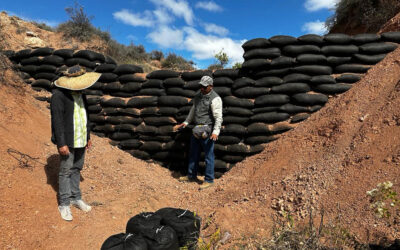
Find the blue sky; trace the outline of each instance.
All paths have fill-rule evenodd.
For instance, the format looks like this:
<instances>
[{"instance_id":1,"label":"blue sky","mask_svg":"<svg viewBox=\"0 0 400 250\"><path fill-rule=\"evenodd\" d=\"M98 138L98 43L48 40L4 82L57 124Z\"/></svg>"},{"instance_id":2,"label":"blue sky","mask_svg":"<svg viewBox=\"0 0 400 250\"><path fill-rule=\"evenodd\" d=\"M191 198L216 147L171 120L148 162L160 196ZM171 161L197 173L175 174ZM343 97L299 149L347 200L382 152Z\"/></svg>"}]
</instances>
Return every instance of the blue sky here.
<instances>
[{"instance_id":1,"label":"blue sky","mask_svg":"<svg viewBox=\"0 0 400 250\"><path fill-rule=\"evenodd\" d=\"M94 26L111 33L112 38L119 42L128 45L131 41L136 45L142 44L148 52L155 50L162 50L164 54L175 53L195 62L197 68L204 68L215 62L214 55L223 49L230 59L229 65L243 61L243 52L241 45L247 40L260 37L268 38L277 35L289 35L297 37L306 34L326 34L324 23L328 17L332 15L335 4L340 0L212 0L113 0L79 0L78 3L83 6L86 14L93 17L92 22ZM42 22L54 27L70 18L66 15L65 8L74 6L74 0L33 0L3 0L0 4L0 10L27 20Z\"/></svg>"}]
</instances>

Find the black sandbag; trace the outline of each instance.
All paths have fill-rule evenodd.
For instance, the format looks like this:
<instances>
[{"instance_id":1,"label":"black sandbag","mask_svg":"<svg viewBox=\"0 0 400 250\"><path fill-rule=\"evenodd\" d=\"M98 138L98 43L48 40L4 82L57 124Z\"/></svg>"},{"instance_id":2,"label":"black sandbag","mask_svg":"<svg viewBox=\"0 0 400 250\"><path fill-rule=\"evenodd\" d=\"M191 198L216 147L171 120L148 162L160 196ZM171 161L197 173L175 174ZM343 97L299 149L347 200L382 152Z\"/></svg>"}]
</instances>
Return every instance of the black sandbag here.
<instances>
[{"instance_id":1,"label":"black sandbag","mask_svg":"<svg viewBox=\"0 0 400 250\"><path fill-rule=\"evenodd\" d=\"M291 118L290 123L297 123L305 120L310 117L310 114L308 113L300 113L295 115Z\"/></svg>"},{"instance_id":2,"label":"black sandbag","mask_svg":"<svg viewBox=\"0 0 400 250\"><path fill-rule=\"evenodd\" d=\"M138 234L131 234L119 233L121 234L116 234L109 237L105 240L101 247L101 250L146 250L148 249L146 240L140 235Z\"/></svg>"},{"instance_id":3,"label":"black sandbag","mask_svg":"<svg viewBox=\"0 0 400 250\"><path fill-rule=\"evenodd\" d=\"M185 83L180 77L175 77L177 78L171 78L165 79L163 82L163 84L166 88L171 87L183 87Z\"/></svg>"},{"instance_id":4,"label":"black sandbag","mask_svg":"<svg viewBox=\"0 0 400 250\"><path fill-rule=\"evenodd\" d=\"M139 149L143 151L150 152L154 152L161 151L162 149L162 143L157 141L144 141L142 145L141 145Z\"/></svg>"},{"instance_id":5,"label":"black sandbag","mask_svg":"<svg viewBox=\"0 0 400 250\"><path fill-rule=\"evenodd\" d=\"M164 135L157 135L159 136L151 135L140 135L139 138L140 140L145 141L157 141L163 143L161 142L166 142L165 146L163 146L163 150L169 150L171 146L171 142L173 145L173 137Z\"/></svg>"},{"instance_id":6,"label":"black sandbag","mask_svg":"<svg viewBox=\"0 0 400 250\"><path fill-rule=\"evenodd\" d=\"M179 248L179 243L178 238L174 229L168 226L161 226L157 228L145 229L142 233L142 234L148 246L148 249L155 250L178 250Z\"/></svg>"},{"instance_id":7,"label":"black sandbag","mask_svg":"<svg viewBox=\"0 0 400 250\"><path fill-rule=\"evenodd\" d=\"M258 71L253 73L253 75L255 78L256 79L263 78L261 77L274 76L281 77L286 75L290 73L292 69L291 67L286 67L288 68L280 68L265 70L260 70Z\"/></svg>"},{"instance_id":8,"label":"black sandbag","mask_svg":"<svg viewBox=\"0 0 400 250\"><path fill-rule=\"evenodd\" d=\"M359 54L355 54L353 57L355 62L361 63L362 64L366 64L373 65L379 62L385 58L386 56L386 54L368 55Z\"/></svg>"},{"instance_id":9,"label":"black sandbag","mask_svg":"<svg viewBox=\"0 0 400 250\"><path fill-rule=\"evenodd\" d=\"M164 126L162 126L158 127L157 132L157 134L162 135L173 135L175 133L174 126L168 125Z\"/></svg>"},{"instance_id":10,"label":"black sandbag","mask_svg":"<svg viewBox=\"0 0 400 250\"><path fill-rule=\"evenodd\" d=\"M337 57L339 56L330 56L326 58L328 59L327 60L328 64L333 65L339 65L347 63L351 61L352 59L352 57L350 56L344 57L346 56Z\"/></svg>"},{"instance_id":11,"label":"black sandbag","mask_svg":"<svg viewBox=\"0 0 400 250\"><path fill-rule=\"evenodd\" d=\"M156 134L158 129L154 126L146 125L143 123L139 125L136 129L137 132L140 133L145 134L154 135Z\"/></svg>"},{"instance_id":12,"label":"black sandbag","mask_svg":"<svg viewBox=\"0 0 400 250\"><path fill-rule=\"evenodd\" d=\"M37 65L41 64L41 59L38 57L31 57L27 58L21 59L20 64L23 65Z\"/></svg>"},{"instance_id":13,"label":"black sandbag","mask_svg":"<svg viewBox=\"0 0 400 250\"><path fill-rule=\"evenodd\" d=\"M117 66L113 72L114 73L120 76L126 74L132 74L139 73L143 73L143 71L142 67L136 65L128 64L121 64Z\"/></svg>"},{"instance_id":14,"label":"black sandbag","mask_svg":"<svg viewBox=\"0 0 400 250\"><path fill-rule=\"evenodd\" d=\"M249 145L255 145L264 143L268 143L278 139L279 138L275 135L265 136L267 135L258 135L256 136L252 136L245 138L244 142Z\"/></svg>"},{"instance_id":15,"label":"black sandbag","mask_svg":"<svg viewBox=\"0 0 400 250\"><path fill-rule=\"evenodd\" d=\"M354 45L326 45L328 46L324 46L321 48L321 52L326 55L342 56L349 55L351 55L350 56L359 52L359 47L358 47Z\"/></svg>"},{"instance_id":16,"label":"black sandbag","mask_svg":"<svg viewBox=\"0 0 400 250\"><path fill-rule=\"evenodd\" d=\"M144 160L146 160L150 159L150 154L144 151L140 150L125 150L126 152L130 154L134 157Z\"/></svg>"},{"instance_id":17,"label":"black sandbag","mask_svg":"<svg viewBox=\"0 0 400 250\"><path fill-rule=\"evenodd\" d=\"M178 114L182 114L187 115L192 107L194 105L189 105L179 108Z\"/></svg>"},{"instance_id":18,"label":"black sandbag","mask_svg":"<svg viewBox=\"0 0 400 250\"><path fill-rule=\"evenodd\" d=\"M196 91L200 89L200 83L199 85L200 80L192 80L187 82L186 82L184 86L182 87L185 89L193 90Z\"/></svg>"},{"instance_id":19,"label":"black sandbag","mask_svg":"<svg viewBox=\"0 0 400 250\"><path fill-rule=\"evenodd\" d=\"M386 32L381 34L381 37L383 41L393 42L400 43L400 33L399 31L395 31L393 32Z\"/></svg>"},{"instance_id":20,"label":"black sandbag","mask_svg":"<svg viewBox=\"0 0 400 250\"><path fill-rule=\"evenodd\" d=\"M258 58L254 59L251 59L247 60L242 64L242 68L245 69L257 69L266 67L270 65L271 63L272 62L268 59Z\"/></svg>"},{"instance_id":21,"label":"black sandbag","mask_svg":"<svg viewBox=\"0 0 400 250\"><path fill-rule=\"evenodd\" d=\"M288 55L296 56L302 54L319 54L321 53L321 49L318 46L314 45L287 45L289 46L285 46L282 50L282 53Z\"/></svg>"},{"instance_id":22,"label":"black sandbag","mask_svg":"<svg viewBox=\"0 0 400 250\"><path fill-rule=\"evenodd\" d=\"M308 84L304 83L284 83L284 84L277 86L272 87L271 89L271 93L282 94L287 94L289 95L297 93L304 93L310 91L310 88Z\"/></svg>"},{"instance_id":23,"label":"black sandbag","mask_svg":"<svg viewBox=\"0 0 400 250\"><path fill-rule=\"evenodd\" d=\"M128 102L127 103L127 107L134 107L138 108L152 106L157 106L158 102L158 97L156 96L137 96L130 98Z\"/></svg>"},{"instance_id":24,"label":"black sandbag","mask_svg":"<svg viewBox=\"0 0 400 250\"><path fill-rule=\"evenodd\" d=\"M35 71L38 73L44 72L49 73L55 73L57 69L57 67L53 65L45 64L43 64L35 68Z\"/></svg>"},{"instance_id":25,"label":"black sandbag","mask_svg":"<svg viewBox=\"0 0 400 250\"><path fill-rule=\"evenodd\" d=\"M155 228L159 228L161 226L161 222L162 218L161 216L155 213L151 212L145 212L138 214L129 219L126 226L126 233L137 234L141 234L146 230Z\"/></svg>"},{"instance_id":26,"label":"black sandbag","mask_svg":"<svg viewBox=\"0 0 400 250\"><path fill-rule=\"evenodd\" d=\"M359 75L355 74L341 74L340 76L336 77L336 82L339 83L353 83L357 82L362 79L361 78Z\"/></svg>"},{"instance_id":27,"label":"black sandbag","mask_svg":"<svg viewBox=\"0 0 400 250\"><path fill-rule=\"evenodd\" d=\"M338 33L330 33L332 34L328 34L323 37L325 42L333 44L348 44L352 42L352 37L346 34Z\"/></svg>"},{"instance_id":28,"label":"black sandbag","mask_svg":"<svg viewBox=\"0 0 400 250\"><path fill-rule=\"evenodd\" d=\"M370 43L362 45L359 47L360 51L360 53L367 54L384 54L389 53L395 50L398 46L397 44L381 42L379 43Z\"/></svg>"},{"instance_id":29,"label":"black sandbag","mask_svg":"<svg viewBox=\"0 0 400 250\"><path fill-rule=\"evenodd\" d=\"M67 65L69 67L77 65L80 65L89 68L94 69L96 67L96 63L90 61L84 58L70 58L65 60L65 65Z\"/></svg>"},{"instance_id":30,"label":"black sandbag","mask_svg":"<svg viewBox=\"0 0 400 250\"><path fill-rule=\"evenodd\" d=\"M110 136L109 135L110 139L118 141L131 139L132 137L132 133L128 132L113 132Z\"/></svg>"},{"instance_id":31,"label":"black sandbag","mask_svg":"<svg viewBox=\"0 0 400 250\"><path fill-rule=\"evenodd\" d=\"M19 76L25 80L29 80L31 77L32 76L28 73L20 71L19 73L18 71L18 75L21 75Z\"/></svg>"},{"instance_id":32,"label":"black sandbag","mask_svg":"<svg viewBox=\"0 0 400 250\"><path fill-rule=\"evenodd\" d=\"M291 116L287 113L279 112L270 112L266 113L262 113L256 114L250 117L251 122L258 122L273 123L282 121L286 120Z\"/></svg>"},{"instance_id":33,"label":"black sandbag","mask_svg":"<svg viewBox=\"0 0 400 250\"><path fill-rule=\"evenodd\" d=\"M102 106L99 104L95 105L89 105L88 108L87 107L89 113L98 113L102 110Z\"/></svg>"},{"instance_id":34,"label":"black sandbag","mask_svg":"<svg viewBox=\"0 0 400 250\"><path fill-rule=\"evenodd\" d=\"M174 78L178 77L180 73L175 71L169 70L158 70L154 71L150 72L152 73L147 74L146 78L149 79L160 79L162 80L168 78Z\"/></svg>"},{"instance_id":35,"label":"black sandbag","mask_svg":"<svg viewBox=\"0 0 400 250\"><path fill-rule=\"evenodd\" d=\"M245 116L249 116L253 115L253 112L250 110L245 108L235 107L225 107L223 110L223 114L224 116L227 115Z\"/></svg>"},{"instance_id":36,"label":"black sandbag","mask_svg":"<svg viewBox=\"0 0 400 250\"><path fill-rule=\"evenodd\" d=\"M269 106L260 107L252 109L252 111L254 114L263 113L275 111L279 111L280 106L271 106L267 105Z\"/></svg>"},{"instance_id":37,"label":"black sandbag","mask_svg":"<svg viewBox=\"0 0 400 250\"><path fill-rule=\"evenodd\" d=\"M227 146L226 152L229 154L240 154L244 155L248 153L250 148L249 146L242 143L238 143L238 144L227 145L226 148Z\"/></svg>"},{"instance_id":38,"label":"black sandbag","mask_svg":"<svg viewBox=\"0 0 400 250\"><path fill-rule=\"evenodd\" d=\"M33 82L32 82L31 86L34 87L39 87L47 89L51 89L52 85L52 84L49 80L45 79L38 79Z\"/></svg>"},{"instance_id":39,"label":"black sandbag","mask_svg":"<svg viewBox=\"0 0 400 250\"><path fill-rule=\"evenodd\" d=\"M112 93L111 93L113 96L127 98L132 97L137 95L137 93L132 93L124 92L121 87L121 91L112 91Z\"/></svg>"},{"instance_id":40,"label":"black sandbag","mask_svg":"<svg viewBox=\"0 0 400 250\"><path fill-rule=\"evenodd\" d=\"M83 92L84 94L89 95L93 95L102 96L103 94L104 93L100 90L84 89Z\"/></svg>"},{"instance_id":41,"label":"black sandbag","mask_svg":"<svg viewBox=\"0 0 400 250\"><path fill-rule=\"evenodd\" d=\"M54 50L53 48L45 47L41 47L43 48L38 48L32 51L30 55L31 56L47 56L52 54Z\"/></svg>"},{"instance_id":42,"label":"black sandbag","mask_svg":"<svg viewBox=\"0 0 400 250\"><path fill-rule=\"evenodd\" d=\"M357 34L352 36L353 43L359 45L367 43L379 42L379 41L381 37L379 34L371 33L363 33L361 34Z\"/></svg>"},{"instance_id":43,"label":"black sandbag","mask_svg":"<svg viewBox=\"0 0 400 250\"><path fill-rule=\"evenodd\" d=\"M289 103L286 104L281 106L280 106L278 110L282 112L285 112L291 114L295 113L306 112L310 111L308 107L300 106Z\"/></svg>"},{"instance_id":44,"label":"black sandbag","mask_svg":"<svg viewBox=\"0 0 400 250\"><path fill-rule=\"evenodd\" d=\"M134 139L127 139L129 140L124 140L120 141L119 146L123 149L137 149L143 144L140 140Z\"/></svg>"},{"instance_id":45,"label":"black sandbag","mask_svg":"<svg viewBox=\"0 0 400 250\"><path fill-rule=\"evenodd\" d=\"M334 68L334 73L365 73L372 67L364 65L360 64L343 64Z\"/></svg>"},{"instance_id":46,"label":"black sandbag","mask_svg":"<svg viewBox=\"0 0 400 250\"><path fill-rule=\"evenodd\" d=\"M136 74L132 74L128 73L130 74L125 74L119 75L118 80L119 81L122 83L133 82L137 82L142 83L146 81L146 79L140 76L134 75Z\"/></svg>"},{"instance_id":47,"label":"black sandbag","mask_svg":"<svg viewBox=\"0 0 400 250\"><path fill-rule=\"evenodd\" d=\"M295 62L295 59L291 57L281 56L280 57L273 59L270 64L271 67L279 68L284 67L288 67L292 66Z\"/></svg>"},{"instance_id":48,"label":"black sandbag","mask_svg":"<svg viewBox=\"0 0 400 250\"><path fill-rule=\"evenodd\" d=\"M43 73L38 73L33 76L33 78L38 79L45 79L51 81L51 82L57 79L58 76L56 74L52 73L41 72Z\"/></svg>"},{"instance_id":49,"label":"black sandbag","mask_svg":"<svg viewBox=\"0 0 400 250\"><path fill-rule=\"evenodd\" d=\"M100 82L107 83L113 82L117 81L118 77L119 76L113 73L108 73L108 72L106 73L102 73L98 81Z\"/></svg>"},{"instance_id":50,"label":"black sandbag","mask_svg":"<svg viewBox=\"0 0 400 250\"><path fill-rule=\"evenodd\" d=\"M236 154L233 155L225 154L220 157L219 158L223 161L224 161L228 163L236 163L241 161L244 160L245 156L240 155Z\"/></svg>"},{"instance_id":51,"label":"black sandbag","mask_svg":"<svg viewBox=\"0 0 400 250\"><path fill-rule=\"evenodd\" d=\"M254 86L256 83L256 81L248 77L242 77L235 80L232 86L233 89L236 89L249 86Z\"/></svg>"},{"instance_id":52,"label":"black sandbag","mask_svg":"<svg viewBox=\"0 0 400 250\"><path fill-rule=\"evenodd\" d=\"M175 119L171 117L166 117L163 116L159 117L147 117L143 118L146 125L157 126L169 125L173 125L177 124L177 121Z\"/></svg>"},{"instance_id":53,"label":"black sandbag","mask_svg":"<svg viewBox=\"0 0 400 250\"><path fill-rule=\"evenodd\" d=\"M164 88L163 83L163 81L159 79L150 79L142 83L142 88Z\"/></svg>"},{"instance_id":54,"label":"black sandbag","mask_svg":"<svg viewBox=\"0 0 400 250\"><path fill-rule=\"evenodd\" d=\"M115 130L114 125L108 124L104 124L106 125L96 125L96 126L92 128L92 131L98 132L111 133L115 132Z\"/></svg>"},{"instance_id":55,"label":"black sandbag","mask_svg":"<svg viewBox=\"0 0 400 250\"><path fill-rule=\"evenodd\" d=\"M105 61L105 59L104 55L94 51L88 50L80 50L76 52L73 55L74 58L84 58L90 61L98 61L102 63L106 62Z\"/></svg>"},{"instance_id":56,"label":"black sandbag","mask_svg":"<svg viewBox=\"0 0 400 250\"><path fill-rule=\"evenodd\" d=\"M118 108L119 113L132 116L136 117L140 116L140 110L135 108Z\"/></svg>"},{"instance_id":57,"label":"black sandbag","mask_svg":"<svg viewBox=\"0 0 400 250\"><path fill-rule=\"evenodd\" d=\"M269 77L264 77L256 80L254 86L259 87L270 87L282 84L283 82L283 80L281 78L272 76L267 76Z\"/></svg>"},{"instance_id":58,"label":"black sandbag","mask_svg":"<svg viewBox=\"0 0 400 250\"><path fill-rule=\"evenodd\" d=\"M270 92L270 88L262 87L242 87L244 88L235 89L233 92L234 95L241 98L255 98L259 96L268 94Z\"/></svg>"},{"instance_id":59,"label":"black sandbag","mask_svg":"<svg viewBox=\"0 0 400 250\"><path fill-rule=\"evenodd\" d=\"M30 74L30 75L34 75L36 72L39 66L33 65L24 65L26 66L22 66L20 70L24 72L26 72Z\"/></svg>"},{"instance_id":60,"label":"black sandbag","mask_svg":"<svg viewBox=\"0 0 400 250\"><path fill-rule=\"evenodd\" d=\"M225 135L235 135L242 136L246 134L247 132L247 128L245 126L237 124L228 124L225 126L223 126L222 130L222 134Z\"/></svg>"},{"instance_id":61,"label":"black sandbag","mask_svg":"<svg viewBox=\"0 0 400 250\"><path fill-rule=\"evenodd\" d=\"M229 87L233 85L234 83L235 82L231 78L224 76L219 76L221 77L217 77L213 79L213 84L215 87L219 87L224 86Z\"/></svg>"},{"instance_id":62,"label":"black sandbag","mask_svg":"<svg viewBox=\"0 0 400 250\"><path fill-rule=\"evenodd\" d=\"M235 124L246 125L249 120L249 117L232 116L227 115L229 116L223 116L223 123L226 124Z\"/></svg>"},{"instance_id":63,"label":"black sandbag","mask_svg":"<svg viewBox=\"0 0 400 250\"><path fill-rule=\"evenodd\" d=\"M215 85L215 78L223 77L227 77L231 79L237 79L235 78L239 77L239 70L237 69L219 69L213 72L214 82L214 87Z\"/></svg>"},{"instance_id":64,"label":"black sandbag","mask_svg":"<svg viewBox=\"0 0 400 250\"><path fill-rule=\"evenodd\" d=\"M149 88L143 89L143 87L140 91L139 89L139 95L143 95L156 96L165 96L166 94L165 89L153 88Z\"/></svg>"},{"instance_id":65,"label":"black sandbag","mask_svg":"<svg viewBox=\"0 0 400 250\"><path fill-rule=\"evenodd\" d=\"M311 85L328 84L335 84L336 82L335 78L330 75L321 75L319 76L315 76L311 78L310 83Z\"/></svg>"},{"instance_id":66,"label":"black sandbag","mask_svg":"<svg viewBox=\"0 0 400 250\"><path fill-rule=\"evenodd\" d=\"M120 108L116 107L103 107L103 109L101 113L106 116L118 115L122 114L120 112Z\"/></svg>"},{"instance_id":67,"label":"black sandbag","mask_svg":"<svg viewBox=\"0 0 400 250\"><path fill-rule=\"evenodd\" d=\"M299 64L325 64L327 63L327 59L325 55L307 54L302 54L298 56L297 55L296 62Z\"/></svg>"},{"instance_id":68,"label":"black sandbag","mask_svg":"<svg viewBox=\"0 0 400 250\"><path fill-rule=\"evenodd\" d=\"M125 107L126 105L126 100L121 98L116 97L113 97L109 98L103 98L100 100L100 104L105 107Z\"/></svg>"},{"instance_id":69,"label":"black sandbag","mask_svg":"<svg viewBox=\"0 0 400 250\"><path fill-rule=\"evenodd\" d=\"M153 116L157 116L161 115L159 113L159 108L157 107L147 107L140 110L140 116L143 117Z\"/></svg>"},{"instance_id":70,"label":"black sandbag","mask_svg":"<svg viewBox=\"0 0 400 250\"><path fill-rule=\"evenodd\" d=\"M117 65L117 62L111 57L107 55L105 57L105 63L109 64L113 64Z\"/></svg>"},{"instance_id":71,"label":"black sandbag","mask_svg":"<svg viewBox=\"0 0 400 250\"><path fill-rule=\"evenodd\" d=\"M275 44L279 46L284 46L286 45L293 44L297 43L297 38L291 36L283 35L275 35L277 36L270 37L269 40L272 43L270 44Z\"/></svg>"},{"instance_id":72,"label":"black sandbag","mask_svg":"<svg viewBox=\"0 0 400 250\"><path fill-rule=\"evenodd\" d=\"M196 92L197 91L187 89L177 88L169 88L165 90L168 95L179 96L181 96L191 98L195 96Z\"/></svg>"},{"instance_id":73,"label":"black sandbag","mask_svg":"<svg viewBox=\"0 0 400 250\"><path fill-rule=\"evenodd\" d=\"M298 42L301 44L311 44L320 45L324 44L325 41L324 41L323 37L320 36L315 34L305 34L307 35L303 35L299 37L298 38Z\"/></svg>"},{"instance_id":74,"label":"black sandbag","mask_svg":"<svg viewBox=\"0 0 400 250\"><path fill-rule=\"evenodd\" d=\"M212 72L209 70L195 70L197 71L187 72L183 72L181 76L183 80L188 81L194 80L198 80L202 78L202 77L206 75L211 77L212 76Z\"/></svg>"},{"instance_id":75,"label":"black sandbag","mask_svg":"<svg viewBox=\"0 0 400 250\"><path fill-rule=\"evenodd\" d=\"M92 105L99 104L101 100L101 97L97 96L87 96L87 101L88 105Z\"/></svg>"},{"instance_id":76,"label":"black sandbag","mask_svg":"<svg viewBox=\"0 0 400 250\"><path fill-rule=\"evenodd\" d=\"M56 55L51 55L47 56L46 55L43 59L42 57L42 63L44 64L48 64L56 66L60 66L64 64L64 58Z\"/></svg>"},{"instance_id":77,"label":"black sandbag","mask_svg":"<svg viewBox=\"0 0 400 250\"><path fill-rule=\"evenodd\" d=\"M142 123L143 122L142 118L126 116L107 116L106 118L106 122L116 125L121 124L129 124L138 125Z\"/></svg>"},{"instance_id":78,"label":"black sandbag","mask_svg":"<svg viewBox=\"0 0 400 250\"><path fill-rule=\"evenodd\" d=\"M328 101L328 97L326 95L322 94L315 94L299 93L301 94L296 94L292 96L293 101L298 104L307 106L308 105L316 105L320 104L323 105Z\"/></svg>"},{"instance_id":79,"label":"black sandbag","mask_svg":"<svg viewBox=\"0 0 400 250\"><path fill-rule=\"evenodd\" d=\"M261 96L256 98L254 103L256 107L257 106L265 106L282 105L290 102L290 97L286 95L280 94L269 94L271 95L267 95Z\"/></svg>"},{"instance_id":80,"label":"black sandbag","mask_svg":"<svg viewBox=\"0 0 400 250\"><path fill-rule=\"evenodd\" d=\"M117 82L111 82L107 83L103 83L103 90L107 92L110 92L119 91L123 88L122 87L121 83Z\"/></svg>"},{"instance_id":81,"label":"black sandbag","mask_svg":"<svg viewBox=\"0 0 400 250\"><path fill-rule=\"evenodd\" d=\"M184 209L166 207L158 210L154 212L162 217L161 223L170 227L174 229L177 235L179 242L179 247L188 247L189 249L195 247L200 233L201 225L201 218L194 213L188 210L182 210Z\"/></svg>"},{"instance_id":82,"label":"black sandbag","mask_svg":"<svg viewBox=\"0 0 400 250\"><path fill-rule=\"evenodd\" d=\"M353 86L350 84L343 83L340 83L336 84L323 84L315 86L313 88L314 91L326 94L337 94L345 92L351 88Z\"/></svg>"},{"instance_id":83,"label":"black sandbag","mask_svg":"<svg viewBox=\"0 0 400 250\"><path fill-rule=\"evenodd\" d=\"M310 111L313 112L315 112L319 110L324 106L321 105L314 105L310 107Z\"/></svg>"},{"instance_id":84,"label":"black sandbag","mask_svg":"<svg viewBox=\"0 0 400 250\"><path fill-rule=\"evenodd\" d=\"M283 78L283 82L287 83L298 82L302 82L307 83L311 80L311 76L305 74L293 73L288 75L287 75Z\"/></svg>"},{"instance_id":85,"label":"black sandbag","mask_svg":"<svg viewBox=\"0 0 400 250\"><path fill-rule=\"evenodd\" d=\"M161 106L172 107L179 107L184 106L189 104L189 99L184 97L178 96L160 96L158 100L158 104Z\"/></svg>"},{"instance_id":86,"label":"black sandbag","mask_svg":"<svg viewBox=\"0 0 400 250\"><path fill-rule=\"evenodd\" d=\"M232 144L236 144L240 142L242 140L239 137L226 135L222 135L218 137L218 143L225 145Z\"/></svg>"},{"instance_id":87,"label":"black sandbag","mask_svg":"<svg viewBox=\"0 0 400 250\"><path fill-rule=\"evenodd\" d=\"M254 102L248 99L236 98L238 97L231 96L227 96L223 98L224 107L225 106L237 107L246 108L250 108L250 109L254 107Z\"/></svg>"},{"instance_id":88,"label":"black sandbag","mask_svg":"<svg viewBox=\"0 0 400 250\"><path fill-rule=\"evenodd\" d=\"M114 64L101 64L96 67L95 71L101 73L109 73L113 72L116 67L116 65Z\"/></svg>"},{"instance_id":89,"label":"black sandbag","mask_svg":"<svg viewBox=\"0 0 400 250\"><path fill-rule=\"evenodd\" d=\"M227 87L214 87L213 90L222 98L226 96L231 96L232 94L231 88Z\"/></svg>"},{"instance_id":90,"label":"black sandbag","mask_svg":"<svg viewBox=\"0 0 400 250\"><path fill-rule=\"evenodd\" d=\"M128 82L123 84L120 90L124 92L133 93L138 92L141 88L141 83L137 82Z\"/></svg>"},{"instance_id":91,"label":"black sandbag","mask_svg":"<svg viewBox=\"0 0 400 250\"><path fill-rule=\"evenodd\" d=\"M264 59L272 59L281 56L281 51L279 48L273 47L271 48L260 48L252 49L247 51L243 54L243 58L246 60L261 58Z\"/></svg>"},{"instance_id":92,"label":"black sandbag","mask_svg":"<svg viewBox=\"0 0 400 250\"><path fill-rule=\"evenodd\" d=\"M106 120L105 116L100 114L89 114L89 119L91 122L98 123L104 123Z\"/></svg>"},{"instance_id":93,"label":"black sandbag","mask_svg":"<svg viewBox=\"0 0 400 250\"><path fill-rule=\"evenodd\" d=\"M53 52L53 55L56 55L64 58L65 59L72 58L74 53L74 50L70 49L58 49Z\"/></svg>"},{"instance_id":94,"label":"black sandbag","mask_svg":"<svg viewBox=\"0 0 400 250\"><path fill-rule=\"evenodd\" d=\"M26 58L30 57L31 51L31 49L24 49L19 51L14 54L13 59L14 60L18 62L23 59Z\"/></svg>"},{"instance_id":95,"label":"black sandbag","mask_svg":"<svg viewBox=\"0 0 400 250\"><path fill-rule=\"evenodd\" d=\"M268 39L264 38L256 38L246 41L243 45L242 43L242 48L246 51L257 48L264 48L269 47L271 43Z\"/></svg>"},{"instance_id":96,"label":"black sandbag","mask_svg":"<svg viewBox=\"0 0 400 250\"><path fill-rule=\"evenodd\" d=\"M332 74L332 68L328 66L312 65L304 65L302 66L298 66L293 68L294 71L300 73L310 75L328 75Z\"/></svg>"},{"instance_id":97,"label":"black sandbag","mask_svg":"<svg viewBox=\"0 0 400 250\"><path fill-rule=\"evenodd\" d=\"M1 51L0 52L0 53L4 54L6 57L13 61L16 61L14 60L15 52L16 51L10 50L3 50Z\"/></svg>"},{"instance_id":98,"label":"black sandbag","mask_svg":"<svg viewBox=\"0 0 400 250\"><path fill-rule=\"evenodd\" d=\"M269 134L271 132L269 128L269 125L264 123L259 122L255 122L255 123L250 124L247 129L249 134Z\"/></svg>"}]
</instances>

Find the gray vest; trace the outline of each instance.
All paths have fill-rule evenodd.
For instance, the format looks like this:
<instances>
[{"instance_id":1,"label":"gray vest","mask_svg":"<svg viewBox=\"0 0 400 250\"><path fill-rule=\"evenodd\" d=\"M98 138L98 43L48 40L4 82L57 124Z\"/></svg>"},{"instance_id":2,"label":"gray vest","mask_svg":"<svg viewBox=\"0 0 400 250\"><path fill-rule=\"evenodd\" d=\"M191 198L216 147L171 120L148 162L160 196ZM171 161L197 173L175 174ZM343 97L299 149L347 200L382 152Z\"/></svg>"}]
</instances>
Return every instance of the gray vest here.
<instances>
[{"instance_id":1,"label":"gray vest","mask_svg":"<svg viewBox=\"0 0 400 250\"><path fill-rule=\"evenodd\" d=\"M214 123L214 119L211 108L211 104L214 98L219 97L219 96L213 89L209 94L205 95L204 95L200 92L194 96L194 106L195 110L194 117L194 121L195 125L200 125L198 124L207 125L211 125L211 127Z\"/></svg>"}]
</instances>

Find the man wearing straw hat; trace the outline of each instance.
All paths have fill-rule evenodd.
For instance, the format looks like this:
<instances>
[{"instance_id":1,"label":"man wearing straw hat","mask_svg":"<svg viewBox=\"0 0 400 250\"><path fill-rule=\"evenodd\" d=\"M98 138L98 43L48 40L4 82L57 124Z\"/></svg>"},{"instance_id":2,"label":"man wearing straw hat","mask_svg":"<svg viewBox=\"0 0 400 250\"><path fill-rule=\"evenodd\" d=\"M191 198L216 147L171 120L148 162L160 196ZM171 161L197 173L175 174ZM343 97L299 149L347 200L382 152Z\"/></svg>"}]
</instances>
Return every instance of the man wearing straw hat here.
<instances>
[{"instance_id":1,"label":"man wearing straw hat","mask_svg":"<svg viewBox=\"0 0 400 250\"><path fill-rule=\"evenodd\" d=\"M80 188L80 171L83 169L85 150L90 148L91 144L89 129L89 121L87 111L87 107L86 96L80 91L93 85L99 78L101 74L93 72L86 73L85 69L78 66L74 66L63 72L64 76L61 77L54 82L55 88L52 95L50 108L51 112L52 142L56 144L60 157L59 184L58 196L59 202L58 209L63 220L70 221L73 219L70 208L71 204L86 212L90 211L91 207L82 200Z\"/></svg>"},{"instance_id":2,"label":"man wearing straw hat","mask_svg":"<svg viewBox=\"0 0 400 250\"><path fill-rule=\"evenodd\" d=\"M218 138L221 126L223 120L222 115L222 100L218 94L213 89L213 79L209 76L203 76L200 81L200 92L194 96L194 103L186 119L182 124L176 125L174 129L178 130L185 127L193 121L195 125L192 131L188 169L188 175L180 178L179 180L183 182L198 182L197 175L201 150L204 150L205 156L205 173L204 182L200 185L200 189L205 189L211 187L214 183L214 143Z\"/></svg>"}]
</instances>

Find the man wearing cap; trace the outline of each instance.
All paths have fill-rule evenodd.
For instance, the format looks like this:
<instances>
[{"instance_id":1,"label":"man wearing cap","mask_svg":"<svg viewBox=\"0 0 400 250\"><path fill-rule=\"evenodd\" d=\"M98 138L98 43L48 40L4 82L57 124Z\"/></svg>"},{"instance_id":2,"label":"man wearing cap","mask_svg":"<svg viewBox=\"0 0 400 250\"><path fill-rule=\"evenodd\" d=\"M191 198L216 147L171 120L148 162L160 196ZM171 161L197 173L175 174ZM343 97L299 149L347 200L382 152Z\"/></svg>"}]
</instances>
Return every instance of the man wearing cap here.
<instances>
[{"instance_id":1,"label":"man wearing cap","mask_svg":"<svg viewBox=\"0 0 400 250\"><path fill-rule=\"evenodd\" d=\"M180 178L179 180L185 182L198 182L197 173L201 150L204 150L205 154L205 177L200 189L204 189L212 186L214 182L214 143L218 138L222 122L222 100L218 94L213 89L213 79L209 76L203 76L199 83L201 88L199 93L196 94L194 98L194 103L186 119L183 123L176 126L175 129L178 130L185 127L193 121L195 126L192 131L190 146L190 150L188 170L188 175Z\"/></svg>"},{"instance_id":2,"label":"man wearing cap","mask_svg":"<svg viewBox=\"0 0 400 250\"><path fill-rule=\"evenodd\" d=\"M82 170L84 163L85 150L91 147L88 113L86 112L87 108L86 96L80 91L93 85L99 78L100 74L92 72L86 73L85 69L78 66L74 66L65 71L63 76L53 83L58 87L53 90L50 107L51 111L52 142L56 144L60 157L59 184L58 196L59 200L59 204L58 209L63 220L72 221L72 216L70 208L71 204L86 212L90 211L91 207L84 202L81 197L80 184L80 171Z\"/></svg>"}]
</instances>

